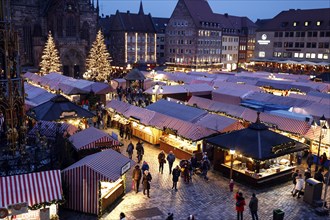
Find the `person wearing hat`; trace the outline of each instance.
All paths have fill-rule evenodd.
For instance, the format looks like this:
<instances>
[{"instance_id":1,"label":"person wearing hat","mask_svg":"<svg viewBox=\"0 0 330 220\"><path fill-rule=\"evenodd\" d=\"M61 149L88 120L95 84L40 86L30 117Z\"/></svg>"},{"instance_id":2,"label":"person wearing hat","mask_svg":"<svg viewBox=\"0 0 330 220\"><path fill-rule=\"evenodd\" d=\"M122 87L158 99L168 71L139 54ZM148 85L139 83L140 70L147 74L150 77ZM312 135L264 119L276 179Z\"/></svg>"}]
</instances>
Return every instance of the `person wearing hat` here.
<instances>
[{"instance_id":1,"label":"person wearing hat","mask_svg":"<svg viewBox=\"0 0 330 220\"><path fill-rule=\"evenodd\" d=\"M150 191L150 183L152 179L152 177L149 171L147 170L145 170L143 176L143 181L142 179L143 187L143 193L145 196L145 191L147 191L147 197L150 198L149 189Z\"/></svg>"},{"instance_id":2,"label":"person wearing hat","mask_svg":"<svg viewBox=\"0 0 330 220\"><path fill-rule=\"evenodd\" d=\"M304 173L305 179L305 181L310 178L311 178L311 172L310 168L307 168Z\"/></svg>"},{"instance_id":3,"label":"person wearing hat","mask_svg":"<svg viewBox=\"0 0 330 220\"><path fill-rule=\"evenodd\" d=\"M133 175L132 175L134 183L134 187L137 194L139 192L139 188L140 182L142 176L142 172L139 165L136 165L133 171Z\"/></svg>"}]
</instances>

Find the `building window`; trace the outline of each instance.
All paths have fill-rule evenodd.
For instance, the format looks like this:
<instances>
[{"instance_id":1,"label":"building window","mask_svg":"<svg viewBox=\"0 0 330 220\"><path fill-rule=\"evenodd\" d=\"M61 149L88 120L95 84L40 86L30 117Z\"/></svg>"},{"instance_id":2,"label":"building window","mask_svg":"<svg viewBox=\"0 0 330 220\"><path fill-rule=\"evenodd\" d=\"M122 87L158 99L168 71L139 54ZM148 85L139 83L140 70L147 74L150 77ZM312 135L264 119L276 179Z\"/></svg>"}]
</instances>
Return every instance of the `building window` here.
<instances>
[{"instance_id":1,"label":"building window","mask_svg":"<svg viewBox=\"0 0 330 220\"><path fill-rule=\"evenodd\" d=\"M66 26L66 36L70 37L74 37L76 34L76 27L75 18L73 16L69 16L67 19Z\"/></svg>"},{"instance_id":2,"label":"building window","mask_svg":"<svg viewBox=\"0 0 330 220\"><path fill-rule=\"evenodd\" d=\"M323 54L323 59L326 60L328 59L328 54Z\"/></svg>"},{"instance_id":3,"label":"building window","mask_svg":"<svg viewBox=\"0 0 330 220\"><path fill-rule=\"evenodd\" d=\"M311 56L311 54L310 53L306 53L306 57L308 60Z\"/></svg>"},{"instance_id":4,"label":"building window","mask_svg":"<svg viewBox=\"0 0 330 220\"><path fill-rule=\"evenodd\" d=\"M314 59L316 58L316 54L315 53L311 53L311 58Z\"/></svg>"},{"instance_id":5,"label":"building window","mask_svg":"<svg viewBox=\"0 0 330 220\"><path fill-rule=\"evenodd\" d=\"M294 57L297 58L299 57L299 53L294 53Z\"/></svg>"},{"instance_id":6,"label":"building window","mask_svg":"<svg viewBox=\"0 0 330 220\"><path fill-rule=\"evenodd\" d=\"M323 57L323 54L318 54L317 58L320 59L324 58Z\"/></svg>"},{"instance_id":7,"label":"building window","mask_svg":"<svg viewBox=\"0 0 330 220\"><path fill-rule=\"evenodd\" d=\"M260 51L259 53L259 57L265 57L265 52L264 51Z\"/></svg>"},{"instance_id":8,"label":"building window","mask_svg":"<svg viewBox=\"0 0 330 220\"><path fill-rule=\"evenodd\" d=\"M304 24L304 26L309 26L310 21L309 23L309 21L305 21Z\"/></svg>"},{"instance_id":9,"label":"building window","mask_svg":"<svg viewBox=\"0 0 330 220\"><path fill-rule=\"evenodd\" d=\"M296 27L297 26L297 22L293 22L293 26Z\"/></svg>"},{"instance_id":10,"label":"building window","mask_svg":"<svg viewBox=\"0 0 330 220\"><path fill-rule=\"evenodd\" d=\"M299 53L299 58L304 58L304 53Z\"/></svg>"},{"instance_id":11,"label":"building window","mask_svg":"<svg viewBox=\"0 0 330 220\"><path fill-rule=\"evenodd\" d=\"M316 24L318 26L320 26L322 22L321 21L317 21Z\"/></svg>"}]
</instances>

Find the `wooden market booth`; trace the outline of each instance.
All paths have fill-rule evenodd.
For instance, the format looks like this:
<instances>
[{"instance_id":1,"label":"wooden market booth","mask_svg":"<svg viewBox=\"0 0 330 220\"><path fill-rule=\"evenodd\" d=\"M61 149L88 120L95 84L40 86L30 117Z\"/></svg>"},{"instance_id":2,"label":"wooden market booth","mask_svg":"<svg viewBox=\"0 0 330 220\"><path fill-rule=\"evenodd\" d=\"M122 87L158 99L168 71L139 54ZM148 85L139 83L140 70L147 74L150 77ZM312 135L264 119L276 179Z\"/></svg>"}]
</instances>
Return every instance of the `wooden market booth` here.
<instances>
[{"instance_id":1,"label":"wooden market booth","mask_svg":"<svg viewBox=\"0 0 330 220\"><path fill-rule=\"evenodd\" d=\"M309 147L290 138L272 131L264 124L260 122L259 115L258 116L257 121L249 126L248 128L217 136L206 139L206 147L214 151L214 157L213 159L214 169L222 172L225 176L229 176L232 167L233 179L236 181L242 181L254 186L259 186L290 179L295 166L293 153L307 149Z\"/></svg>"},{"instance_id":2,"label":"wooden market booth","mask_svg":"<svg viewBox=\"0 0 330 220\"><path fill-rule=\"evenodd\" d=\"M58 204L63 203L62 190L62 186L60 170L50 170L46 171L10 176L0 177L0 207L1 219L10 220L8 219L29 220L39 220L56 218L58 210Z\"/></svg>"},{"instance_id":3,"label":"wooden market booth","mask_svg":"<svg viewBox=\"0 0 330 220\"><path fill-rule=\"evenodd\" d=\"M62 175L65 189L65 197L67 201L64 205L65 208L101 216L103 212L108 206L112 204L124 194L126 190L126 179L125 174L134 164L134 162L125 156L111 149L109 149L98 153L90 155L82 159L63 170Z\"/></svg>"}]
</instances>

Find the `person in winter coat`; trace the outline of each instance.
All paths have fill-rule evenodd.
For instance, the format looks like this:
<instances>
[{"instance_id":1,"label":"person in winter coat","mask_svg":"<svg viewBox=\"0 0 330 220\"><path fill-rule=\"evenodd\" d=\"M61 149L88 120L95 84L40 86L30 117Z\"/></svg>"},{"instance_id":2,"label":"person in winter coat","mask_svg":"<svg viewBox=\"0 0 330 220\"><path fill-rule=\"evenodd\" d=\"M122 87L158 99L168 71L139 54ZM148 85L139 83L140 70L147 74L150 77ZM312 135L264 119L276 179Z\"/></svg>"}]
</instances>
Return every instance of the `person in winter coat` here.
<instances>
[{"instance_id":1,"label":"person in winter coat","mask_svg":"<svg viewBox=\"0 0 330 220\"><path fill-rule=\"evenodd\" d=\"M254 192L252 195L252 198L250 199L249 206L252 217L252 220L258 220L258 213L257 215L258 207L258 200Z\"/></svg>"},{"instance_id":2,"label":"person in winter coat","mask_svg":"<svg viewBox=\"0 0 330 220\"><path fill-rule=\"evenodd\" d=\"M301 174L299 174L296 180L296 184L294 194L293 192L293 197L295 197L297 193L298 193L297 199L298 198L300 198L301 192L303 190L304 184L305 183L303 179Z\"/></svg>"},{"instance_id":3,"label":"person in winter coat","mask_svg":"<svg viewBox=\"0 0 330 220\"><path fill-rule=\"evenodd\" d=\"M237 216L237 220L243 220L243 218L244 206L246 205L245 200L242 193L240 192L238 193L237 193L235 197L236 201L236 206Z\"/></svg>"},{"instance_id":4,"label":"person in winter coat","mask_svg":"<svg viewBox=\"0 0 330 220\"><path fill-rule=\"evenodd\" d=\"M191 176L194 174L196 169L198 165L198 161L196 156L194 153L190 160L191 167L192 169Z\"/></svg>"},{"instance_id":5,"label":"person in winter coat","mask_svg":"<svg viewBox=\"0 0 330 220\"><path fill-rule=\"evenodd\" d=\"M140 141L140 139L136 145L137 154L138 162L139 164L142 159L144 154L144 149L143 145Z\"/></svg>"},{"instance_id":6,"label":"person in winter coat","mask_svg":"<svg viewBox=\"0 0 330 220\"><path fill-rule=\"evenodd\" d=\"M322 168L318 168L320 169L315 173L314 178L314 179L319 181L323 183L325 183L324 177L322 173Z\"/></svg>"},{"instance_id":7,"label":"person in winter coat","mask_svg":"<svg viewBox=\"0 0 330 220\"><path fill-rule=\"evenodd\" d=\"M128 144L126 152L128 153L130 159L132 159L133 152L134 148L134 145L133 145L131 140L129 144Z\"/></svg>"},{"instance_id":8,"label":"person in winter coat","mask_svg":"<svg viewBox=\"0 0 330 220\"><path fill-rule=\"evenodd\" d=\"M172 151L170 151L167 157L167 160L169 164L169 174L171 174L174 161L175 161L175 156Z\"/></svg>"},{"instance_id":9,"label":"person in winter coat","mask_svg":"<svg viewBox=\"0 0 330 220\"><path fill-rule=\"evenodd\" d=\"M159 165L159 173L160 171L162 175L163 174L164 164L165 162L166 164L165 155L165 154L163 150L159 153L158 157Z\"/></svg>"},{"instance_id":10,"label":"person in winter coat","mask_svg":"<svg viewBox=\"0 0 330 220\"><path fill-rule=\"evenodd\" d=\"M305 177L305 181L310 178L311 178L311 172L310 168L307 168L305 171L304 175Z\"/></svg>"},{"instance_id":11,"label":"person in winter coat","mask_svg":"<svg viewBox=\"0 0 330 220\"><path fill-rule=\"evenodd\" d=\"M147 191L147 197L150 198L149 189L150 191L150 183L152 179L152 177L149 171L147 170L145 170L143 176L143 181L142 179L143 187L143 193L145 196L145 191Z\"/></svg>"},{"instance_id":12,"label":"person in winter coat","mask_svg":"<svg viewBox=\"0 0 330 220\"><path fill-rule=\"evenodd\" d=\"M293 185L294 185L292 190L291 193L293 194L295 189L296 183L296 178L297 178L299 174L299 170L297 169L292 175L292 179Z\"/></svg>"},{"instance_id":13,"label":"person in winter coat","mask_svg":"<svg viewBox=\"0 0 330 220\"><path fill-rule=\"evenodd\" d=\"M179 166L177 165L173 170L172 174L173 178L172 177L173 184L172 189L175 189L177 192L177 183L179 179L180 175L180 171L181 173Z\"/></svg>"},{"instance_id":14,"label":"person in winter coat","mask_svg":"<svg viewBox=\"0 0 330 220\"><path fill-rule=\"evenodd\" d=\"M133 175L132 176L134 183L135 190L137 194L139 192L139 188L140 182L142 176L142 172L139 166L140 165L136 165L133 171Z\"/></svg>"},{"instance_id":15,"label":"person in winter coat","mask_svg":"<svg viewBox=\"0 0 330 220\"><path fill-rule=\"evenodd\" d=\"M309 152L308 156L307 157L307 163L309 169L310 167L310 170L313 163L314 158L312 152Z\"/></svg>"},{"instance_id":16,"label":"person in winter coat","mask_svg":"<svg viewBox=\"0 0 330 220\"><path fill-rule=\"evenodd\" d=\"M149 171L149 166L147 162L145 161L143 161L142 168L141 167L143 173L146 169L147 170Z\"/></svg>"}]
</instances>

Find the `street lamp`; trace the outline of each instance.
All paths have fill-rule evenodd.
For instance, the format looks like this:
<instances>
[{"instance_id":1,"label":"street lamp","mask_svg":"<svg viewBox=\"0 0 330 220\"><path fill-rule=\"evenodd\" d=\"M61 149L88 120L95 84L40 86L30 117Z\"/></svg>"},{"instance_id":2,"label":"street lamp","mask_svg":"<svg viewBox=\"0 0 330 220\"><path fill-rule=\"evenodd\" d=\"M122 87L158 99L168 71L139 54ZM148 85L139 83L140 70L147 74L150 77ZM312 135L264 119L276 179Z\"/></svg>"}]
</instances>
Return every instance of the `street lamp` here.
<instances>
[{"instance_id":1,"label":"street lamp","mask_svg":"<svg viewBox=\"0 0 330 220\"><path fill-rule=\"evenodd\" d=\"M161 85L160 87L157 81L156 83L152 88L152 92L155 96L155 102L157 102L157 97L158 95L163 93L163 89Z\"/></svg>"},{"instance_id":2,"label":"street lamp","mask_svg":"<svg viewBox=\"0 0 330 220\"><path fill-rule=\"evenodd\" d=\"M235 150L234 149L230 149L229 154L231 155L231 159L230 172L230 179L232 179L233 167L233 161L234 163L233 158L234 153L235 155Z\"/></svg>"},{"instance_id":3,"label":"street lamp","mask_svg":"<svg viewBox=\"0 0 330 220\"><path fill-rule=\"evenodd\" d=\"M327 129L326 123L326 119L324 115L320 118L319 122L320 120L320 124L321 130L320 128L319 142L318 149L317 160L315 168L316 173L317 172L318 168L320 153L321 143L323 137L326 133L328 128ZM317 126L317 124L314 120L312 123L312 129L315 130L316 130Z\"/></svg>"}]
</instances>

